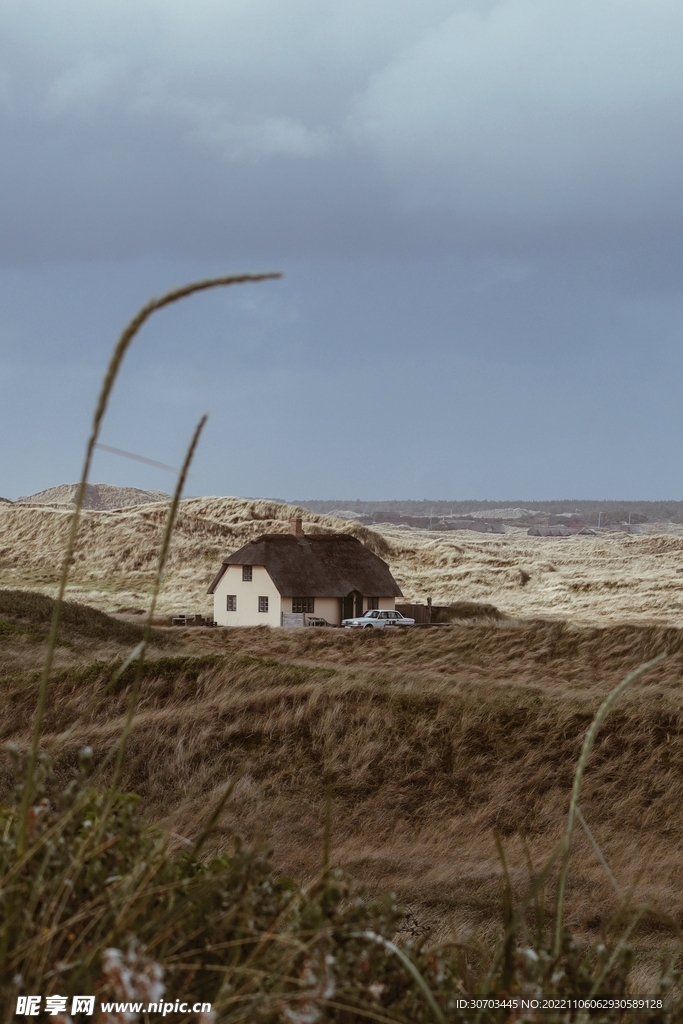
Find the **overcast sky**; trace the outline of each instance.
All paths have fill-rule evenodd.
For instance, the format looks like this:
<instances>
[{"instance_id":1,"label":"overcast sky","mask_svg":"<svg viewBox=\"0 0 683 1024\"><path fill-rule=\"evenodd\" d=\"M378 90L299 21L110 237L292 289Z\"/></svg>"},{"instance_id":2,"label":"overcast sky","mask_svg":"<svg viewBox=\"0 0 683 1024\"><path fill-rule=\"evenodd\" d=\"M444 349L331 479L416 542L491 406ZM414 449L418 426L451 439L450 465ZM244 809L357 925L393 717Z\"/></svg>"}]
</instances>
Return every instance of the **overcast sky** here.
<instances>
[{"instance_id":1,"label":"overcast sky","mask_svg":"<svg viewBox=\"0 0 683 1024\"><path fill-rule=\"evenodd\" d=\"M0 495L13 498L77 478L100 377L122 324L151 296L195 277L239 271L282 270L283 280L202 295L159 315L144 328L123 368L101 440L176 466L202 412L210 416L188 489L192 493L314 498L683 498L683 3L674 0L116 0L0 0ZM91 480L169 490L171 474L99 451Z\"/></svg>"}]
</instances>

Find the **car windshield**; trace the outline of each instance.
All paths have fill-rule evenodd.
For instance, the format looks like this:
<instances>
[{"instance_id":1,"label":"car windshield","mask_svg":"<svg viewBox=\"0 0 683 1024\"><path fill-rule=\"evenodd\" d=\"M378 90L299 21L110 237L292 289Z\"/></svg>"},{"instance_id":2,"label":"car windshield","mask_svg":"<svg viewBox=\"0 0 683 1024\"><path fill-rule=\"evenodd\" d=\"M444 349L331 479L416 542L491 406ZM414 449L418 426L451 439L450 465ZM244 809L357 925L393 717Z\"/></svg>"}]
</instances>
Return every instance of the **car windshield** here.
<instances>
[{"instance_id":1,"label":"car windshield","mask_svg":"<svg viewBox=\"0 0 683 1024\"><path fill-rule=\"evenodd\" d=\"M363 617L374 618L378 617L378 612L375 610L370 610L365 613Z\"/></svg>"}]
</instances>

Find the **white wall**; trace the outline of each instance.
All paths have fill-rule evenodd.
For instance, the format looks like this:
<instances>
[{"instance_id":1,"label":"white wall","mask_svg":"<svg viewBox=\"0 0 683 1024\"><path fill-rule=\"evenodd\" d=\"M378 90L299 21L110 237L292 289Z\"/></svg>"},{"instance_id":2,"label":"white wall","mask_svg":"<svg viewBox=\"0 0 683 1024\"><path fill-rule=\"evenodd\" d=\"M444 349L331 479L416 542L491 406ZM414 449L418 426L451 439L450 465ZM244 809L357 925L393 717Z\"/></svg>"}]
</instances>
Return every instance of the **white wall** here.
<instances>
[{"instance_id":1,"label":"white wall","mask_svg":"<svg viewBox=\"0 0 683 1024\"><path fill-rule=\"evenodd\" d=\"M263 566L252 566L252 581L242 581L242 565L229 565L214 593L214 619L221 626L253 626L257 625L280 626L281 620L281 601L280 596L271 578ZM228 613L226 606L227 595L235 595L237 599L237 611ZM268 597L268 613L258 612L258 599L261 595ZM291 610L291 598L288 609Z\"/></svg>"},{"instance_id":2,"label":"white wall","mask_svg":"<svg viewBox=\"0 0 683 1024\"><path fill-rule=\"evenodd\" d=\"M325 618L330 624L337 625L341 624L341 606L339 598L330 598L314 597L314 611L312 614ZM292 597L281 597L281 610L284 612L292 612Z\"/></svg>"},{"instance_id":3,"label":"white wall","mask_svg":"<svg viewBox=\"0 0 683 1024\"><path fill-rule=\"evenodd\" d=\"M280 597L272 580L263 566L252 566L252 581L242 581L242 565L229 565L214 593L214 619L219 625L228 626L281 625L281 612L292 612L292 597ZM341 623L341 600L333 596L329 598L315 597L314 615L324 617L330 624L337 625ZM378 597L379 609L395 609L395 597ZM267 596L269 600L269 613L258 613L258 596ZM228 612L226 608L226 595L235 595L237 599L237 612ZM364 611L368 609L368 601L366 597L363 602Z\"/></svg>"},{"instance_id":4,"label":"white wall","mask_svg":"<svg viewBox=\"0 0 683 1024\"><path fill-rule=\"evenodd\" d=\"M314 602L314 615L324 617L331 625L340 625L342 618L342 608L341 599L334 597L329 598L315 597ZM378 597L379 609L395 609L395 597ZM286 612L292 612L292 598L282 597L282 610ZM369 604L368 599L364 597L363 606L364 611L368 610Z\"/></svg>"},{"instance_id":5,"label":"white wall","mask_svg":"<svg viewBox=\"0 0 683 1024\"><path fill-rule=\"evenodd\" d=\"M341 623L341 604L339 598L315 598L315 615L323 617L331 624L338 625Z\"/></svg>"}]
</instances>

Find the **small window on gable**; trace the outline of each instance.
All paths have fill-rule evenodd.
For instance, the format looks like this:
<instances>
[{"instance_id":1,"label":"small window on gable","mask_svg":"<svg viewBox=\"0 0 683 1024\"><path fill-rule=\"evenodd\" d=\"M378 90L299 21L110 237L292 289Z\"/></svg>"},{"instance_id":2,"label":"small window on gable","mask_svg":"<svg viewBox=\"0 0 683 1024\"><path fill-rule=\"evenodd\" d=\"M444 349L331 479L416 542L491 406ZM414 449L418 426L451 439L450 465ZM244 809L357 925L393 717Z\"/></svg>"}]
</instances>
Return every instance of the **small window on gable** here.
<instances>
[{"instance_id":1,"label":"small window on gable","mask_svg":"<svg viewBox=\"0 0 683 1024\"><path fill-rule=\"evenodd\" d=\"M237 609L237 599L236 595L227 595L226 602L226 610L230 612L235 612Z\"/></svg>"},{"instance_id":2,"label":"small window on gable","mask_svg":"<svg viewBox=\"0 0 683 1024\"><path fill-rule=\"evenodd\" d=\"M379 597L369 597L367 600L367 609L370 610L379 609Z\"/></svg>"},{"instance_id":3,"label":"small window on gable","mask_svg":"<svg viewBox=\"0 0 683 1024\"><path fill-rule=\"evenodd\" d=\"M242 581L252 581L253 575L253 567L250 565L243 565L242 570Z\"/></svg>"},{"instance_id":4,"label":"small window on gable","mask_svg":"<svg viewBox=\"0 0 683 1024\"><path fill-rule=\"evenodd\" d=\"M292 600L292 613L303 613L314 614L314 598L310 597L294 597Z\"/></svg>"},{"instance_id":5,"label":"small window on gable","mask_svg":"<svg viewBox=\"0 0 683 1024\"><path fill-rule=\"evenodd\" d=\"M268 611L269 600L268 596L259 596L258 601L258 607L259 613L267 613Z\"/></svg>"}]
</instances>

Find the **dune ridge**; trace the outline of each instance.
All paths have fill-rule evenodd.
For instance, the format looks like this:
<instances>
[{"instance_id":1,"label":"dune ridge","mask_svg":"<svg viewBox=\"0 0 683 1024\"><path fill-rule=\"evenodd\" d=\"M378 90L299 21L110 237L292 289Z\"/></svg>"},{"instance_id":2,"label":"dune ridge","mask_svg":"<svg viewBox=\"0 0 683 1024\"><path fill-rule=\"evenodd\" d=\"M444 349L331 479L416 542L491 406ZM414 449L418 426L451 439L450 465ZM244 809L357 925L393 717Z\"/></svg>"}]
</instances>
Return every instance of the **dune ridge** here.
<instances>
[{"instance_id":1,"label":"dune ridge","mask_svg":"<svg viewBox=\"0 0 683 1024\"><path fill-rule=\"evenodd\" d=\"M466 601L492 603L509 616L560 618L589 625L625 622L656 622L673 626L683 625L683 535L679 526L662 533L647 525L642 535L602 533L596 536L528 537L525 530L512 527L502 536L462 532L444 534L380 525L369 527L273 501L224 497L202 497L182 500L159 607L161 612L197 611L208 614L213 606L205 591L225 556L262 533L288 531L290 518L299 514L307 531L352 533L388 562L407 600L423 602L430 596L436 604ZM106 611L143 603L150 592L167 507L161 501L117 510L84 510L69 590L69 596ZM70 508L4 503L0 505L0 587L27 587L54 596L69 522Z\"/></svg>"}]
</instances>

